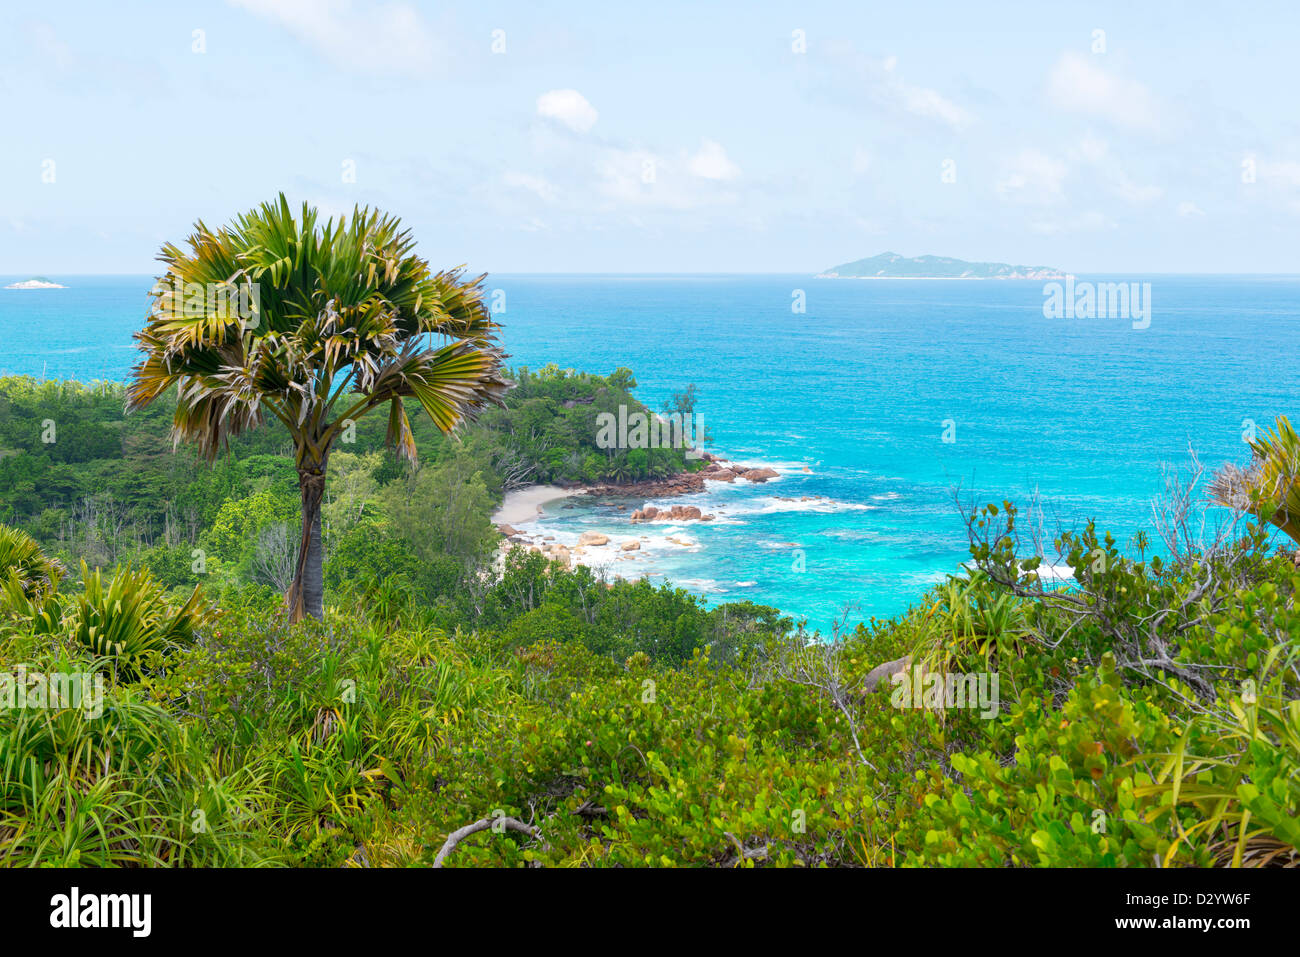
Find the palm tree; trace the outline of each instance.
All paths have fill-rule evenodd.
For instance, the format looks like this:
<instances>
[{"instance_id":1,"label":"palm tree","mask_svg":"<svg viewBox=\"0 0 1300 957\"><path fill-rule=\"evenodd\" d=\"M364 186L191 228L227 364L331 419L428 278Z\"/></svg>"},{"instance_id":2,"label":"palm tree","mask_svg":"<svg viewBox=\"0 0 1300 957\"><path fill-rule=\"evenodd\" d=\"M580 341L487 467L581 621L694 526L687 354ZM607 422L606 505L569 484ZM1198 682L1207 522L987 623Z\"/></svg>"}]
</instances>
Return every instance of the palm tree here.
<instances>
[{"instance_id":1,"label":"palm tree","mask_svg":"<svg viewBox=\"0 0 1300 957\"><path fill-rule=\"evenodd\" d=\"M633 471L626 456L622 456L613 460L606 468L604 478L615 484L624 484L633 477Z\"/></svg>"},{"instance_id":2,"label":"palm tree","mask_svg":"<svg viewBox=\"0 0 1300 957\"><path fill-rule=\"evenodd\" d=\"M352 423L377 406L388 405L387 442L412 463L417 453L403 398L413 398L443 433L450 433L490 404L500 404L509 384L500 373L503 355L495 340L496 327L483 300L482 279L462 280L462 269L434 273L413 251L414 241L397 218L365 208L320 225L317 210L304 203L297 220L283 194L214 233L199 221L185 251L167 243L158 257L168 270L153 290L153 309L137 339L144 353L127 392L127 410L142 408L176 385L177 405L172 427L173 441L192 440L209 462L238 434L261 423L266 413L285 424L293 441L301 496L302 528L294 579L285 597L290 621L323 615L323 587L320 512L331 446ZM236 289L246 293L239 315L228 307Z\"/></svg>"},{"instance_id":3,"label":"palm tree","mask_svg":"<svg viewBox=\"0 0 1300 957\"><path fill-rule=\"evenodd\" d=\"M1253 454L1252 461L1246 469L1229 464L1222 467L1215 475L1208 488L1210 496L1217 504L1259 515L1262 508L1272 508L1269 520L1300 545L1300 438L1286 416L1278 416L1275 430L1250 443Z\"/></svg>"}]
</instances>

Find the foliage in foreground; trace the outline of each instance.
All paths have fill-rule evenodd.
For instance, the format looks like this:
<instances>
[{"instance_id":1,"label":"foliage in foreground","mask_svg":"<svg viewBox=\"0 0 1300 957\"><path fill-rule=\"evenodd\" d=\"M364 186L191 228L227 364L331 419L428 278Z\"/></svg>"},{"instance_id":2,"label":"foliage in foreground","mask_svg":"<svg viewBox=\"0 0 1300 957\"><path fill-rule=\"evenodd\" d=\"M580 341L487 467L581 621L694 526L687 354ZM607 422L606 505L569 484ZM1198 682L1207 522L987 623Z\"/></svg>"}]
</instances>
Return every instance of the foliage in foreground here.
<instances>
[{"instance_id":1,"label":"foliage in foreground","mask_svg":"<svg viewBox=\"0 0 1300 957\"><path fill-rule=\"evenodd\" d=\"M355 605L321 623L286 625L271 591L250 591L137 671L91 655L71 629L39 630L10 607L0 658L41 674L87 671L106 680L102 718L76 710L0 709L0 843L5 863L388 865L428 866L452 831L474 820L510 817L536 828L532 835L490 827L464 840L448 854L449 865L1090 866L1294 865L1300 860L1300 719L1295 566L1254 528L1226 549L1156 566L1117 554L1067 596L1033 595L1036 573L1018 568L1014 583L999 583L997 561L973 547L977 573L933 591L907 616L859 627L833 644L810 645L781 629L705 630L679 649L670 630L606 647L583 616L543 597L530 612L501 614L502 627L446 630L428 608L409 600ZM879 662L938 648L951 672L998 672L1001 690L996 715L986 720L974 709L897 708L890 686L868 691L863 678ZM524 581L560 595L582 586L572 573L518 554L513 574L483 601L503 608ZM1168 665L1135 659L1115 616L1170 608L1153 637L1169 655ZM1083 549L1096 541L1090 530L1072 544Z\"/></svg>"},{"instance_id":2,"label":"foliage in foreground","mask_svg":"<svg viewBox=\"0 0 1300 957\"><path fill-rule=\"evenodd\" d=\"M632 400L627 369L602 378L552 369L515 373L519 386L457 444L415 419L425 466L413 471L382 450L383 423L360 420L355 445L334 453L323 514L326 620L287 626L278 597L293 574L298 498L283 437L263 429L235 439L235 454L198 471L189 452L170 453L165 404L122 418L120 387L0 380L0 512L23 530L0 529L0 864L429 866L453 832L475 821L514 819L525 829L485 828L446 850L448 866L608 865L821 866L1295 866L1300 780L1297 566L1261 530L1295 512L1284 497L1290 459L1274 454L1269 477L1239 505L1257 520L1201 544L1174 534L1160 557L1126 553L1091 524L1052 543L1075 577L1070 589L1048 589L1040 575L1047 550L1026 537L1010 504L968 511L972 567L921 597L911 613L811 643L774 609L742 603L711 608L678 588L614 581L517 550L489 575L497 538L488 517L503 489L516 482L652 475L682 467L675 460L625 460L589 446L595 415ZM875 665L901 660L904 675L997 675L997 709L896 707L916 700L866 683ZM41 439L45 419L59 423L56 443Z\"/></svg>"}]
</instances>

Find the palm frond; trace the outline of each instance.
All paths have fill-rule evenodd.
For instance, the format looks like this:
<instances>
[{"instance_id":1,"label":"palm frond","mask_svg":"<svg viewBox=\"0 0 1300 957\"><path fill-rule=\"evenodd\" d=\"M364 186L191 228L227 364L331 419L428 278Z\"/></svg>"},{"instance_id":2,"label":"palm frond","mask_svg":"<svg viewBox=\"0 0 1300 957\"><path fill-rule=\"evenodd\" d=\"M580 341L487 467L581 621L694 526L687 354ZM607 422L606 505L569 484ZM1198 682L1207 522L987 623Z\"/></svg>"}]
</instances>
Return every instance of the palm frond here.
<instances>
[{"instance_id":1,"label":"palm frond","mask_svg":"<svg viewBox=\"0 0 1300 957\"><path fill-rule=\"evenodd\" d=\"M434 272L414 252L415 240L397 218L365 207L321 224L317 211L305 203L296 215L283 194L214 231L198 221L184 249L168 243L158 257L167 269L158 282L146 326L136 337L145 356L134 369L127 395L128 410L143 407L174 387L179 397L172 430L174 442L193 441L205 456L214 457L233 437L272 416L287 424L299 446L323 454L340 423L372 408L405 397L415 398L441 431L450 432L502 398L509 385L500 372L504 356L495 341L498 330L484 301L483 276L465 280L462 268ZM256 284L256 316L233 316L194 291L243 283ZM389 440L404 457L414 458L414 438L400 404L390 411Z\"/></svg>"},{"instance_id":2,"label":"palm frond","mask_svg":"<svg viewBox=\"0 0 1300 957\"><path fill-rule=\"evenodd\" d=\"M1274 430L1265 432L1264 436L1251 442L1252 462L1244 468L1229 463L1221 467L1208 485L1208 493L1215 503L1239 511L1260 515L1267 513L1269 520L1294 540L1300 544L1300 438L1286 416L1278 416Z\"/></svg>"}]
</instances>

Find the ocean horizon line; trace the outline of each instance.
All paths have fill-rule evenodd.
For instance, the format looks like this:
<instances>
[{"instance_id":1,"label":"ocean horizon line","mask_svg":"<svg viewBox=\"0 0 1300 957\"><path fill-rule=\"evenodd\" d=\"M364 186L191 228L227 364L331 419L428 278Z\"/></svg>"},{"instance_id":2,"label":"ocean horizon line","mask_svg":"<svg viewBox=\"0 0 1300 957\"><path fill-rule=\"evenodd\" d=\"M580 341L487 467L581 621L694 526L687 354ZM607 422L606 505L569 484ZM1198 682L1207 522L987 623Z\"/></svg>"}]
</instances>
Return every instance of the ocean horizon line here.
<instances>
[{"instance_id":1,"label":"ocean horizon line","mask_svg":"<svg viewBox=\"0 0 1300 957\"><path fill-rule=\"evenodd\" d=\"M820 271L652 271L642 272L617 270L588 272L576 271L548 271L486 270L487 275L529 278L628 278L639 279L662 278L718 278L791 277L858 280L885 279L898 282L920 282L953 281L951 277L828 277ZM1063 270L1066 275L1157 278L1300 279L1300 272L1229 272L1111 271L1103 269ZM46 269L38 272L0 272L0 281L39 275L48 278L154 278L156 274L149 272L59 272ZM980 281L994 283L1043 282L1051 279L973 277L967 281ZM466 267L466 272L473 273L477 270Z\"/></svg>"}]
</instances>

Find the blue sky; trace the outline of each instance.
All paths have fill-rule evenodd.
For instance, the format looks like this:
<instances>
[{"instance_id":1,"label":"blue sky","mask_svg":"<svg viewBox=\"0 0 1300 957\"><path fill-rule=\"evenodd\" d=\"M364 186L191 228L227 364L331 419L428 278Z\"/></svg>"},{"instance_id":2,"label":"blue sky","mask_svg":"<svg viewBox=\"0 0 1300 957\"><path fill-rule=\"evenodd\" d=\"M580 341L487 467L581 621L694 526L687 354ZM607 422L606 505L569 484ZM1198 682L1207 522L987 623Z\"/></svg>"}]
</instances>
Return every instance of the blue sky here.
<instances>
[{"instance_id":1,"label":"blue sky","mask_svg":"<svg viewBox=\"0 0 1300 957\"><path fill-rule=\"evenodd\" d=\"M1299 11L1288 4L1181 3L562 3L429 3L404 0L217 0L189 3L88 1L6 6L0 14L0 274L154 271L153 257L163 241L183 239L199 217L213 226L280 191L333 212L371 203L403 216L432 262L492 272L809 272L886 250L1109 272L1295 272L1300 206Z\"/></svg>"}]
</instances>

